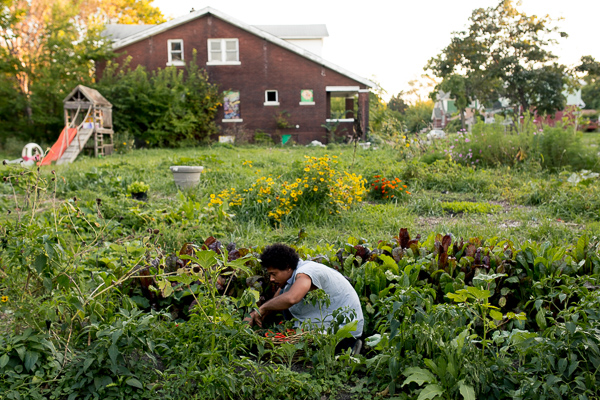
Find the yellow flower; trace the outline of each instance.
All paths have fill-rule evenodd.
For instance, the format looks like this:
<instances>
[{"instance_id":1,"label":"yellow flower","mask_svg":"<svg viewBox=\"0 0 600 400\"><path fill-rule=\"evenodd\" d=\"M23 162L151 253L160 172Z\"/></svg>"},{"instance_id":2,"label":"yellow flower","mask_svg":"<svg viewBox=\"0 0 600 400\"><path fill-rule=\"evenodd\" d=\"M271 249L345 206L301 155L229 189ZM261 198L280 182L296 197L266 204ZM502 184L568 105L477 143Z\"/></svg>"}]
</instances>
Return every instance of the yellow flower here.
<instances>
[{"instance_id":1,"label":"yellow flower","mask_svg":"<svg viewBox=\"0 0 600 400\"><path fill-rule=\"evenodd\" d=\"M211 199L214 199L215 197L214 193L213 195L212 193L210 196Z\"/></svg>"},{"instance_id":2,"label":"yellow flower","mask_svg":"<svg viewBox=\"0 0 600 400\"><path fill-rule=\"evenodd\" d=\"M304 171L309 172L310 170L310 168L306 167L304 170Z\"/></svg>"},{"instance_id":3,"label":"yellow flower","mask_svg":"<svg viewBox=\"0 0 600 400\"><path fill-rule=\"evenodd\" d=\"M2 295L1 300L3 303L8 302L9 299L8 296L3 296Z\"/></svg>"},{"instance_id":4,"label":"yellow flower","mask_svg":"<svg viewBox=\"0 0 600 400\"><path fill-rule=\"evenodd\" d=\"M408 143L407 142L406 147L409 147L411 145Z\"/></svg>"},{"instance_id":5,"label":"yellow flower","mask_svg":"<svg viewBox=\"0 0 600 400\"><path fill-rule=\"evenodd\" d=\"M318 191L318 187L316 186L314 186L313 189L313 191Z\"/></svg>"}]
</instances>

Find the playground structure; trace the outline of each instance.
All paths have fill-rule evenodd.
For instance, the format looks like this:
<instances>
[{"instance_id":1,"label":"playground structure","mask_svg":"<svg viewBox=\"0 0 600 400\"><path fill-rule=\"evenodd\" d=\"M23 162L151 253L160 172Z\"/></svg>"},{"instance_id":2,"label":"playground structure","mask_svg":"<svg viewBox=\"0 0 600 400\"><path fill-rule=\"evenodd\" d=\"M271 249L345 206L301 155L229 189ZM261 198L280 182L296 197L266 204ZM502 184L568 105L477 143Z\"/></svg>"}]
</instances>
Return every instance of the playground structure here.
<instances>
[{"instance_id":1,"label":"playground structure","mask_svg":"<svg viewBox=\"0 0 600 400\"><path fill-rule=\"evenodd\" d=\"M84 149L93 149L95 157L104 156L112 154L114 149L112 122L112 104L105 99L98 91L82 85L78 85L63 101L64 105L65 126L57 141L48 152L39 165L50 165L53 160L58 164L72 163ZM93 145L89 145L88 140L93 137Z\"/></svg>"}]
</instances>

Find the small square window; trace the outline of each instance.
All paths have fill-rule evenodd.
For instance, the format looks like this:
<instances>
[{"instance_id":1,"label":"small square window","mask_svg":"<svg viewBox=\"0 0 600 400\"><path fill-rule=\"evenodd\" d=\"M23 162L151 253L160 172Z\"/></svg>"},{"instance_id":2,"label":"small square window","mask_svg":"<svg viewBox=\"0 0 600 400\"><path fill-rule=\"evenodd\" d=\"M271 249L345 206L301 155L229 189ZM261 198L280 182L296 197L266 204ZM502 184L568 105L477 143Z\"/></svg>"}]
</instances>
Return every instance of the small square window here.
<instances>
[{"instance_id":1,"label":"small square window","mask_svg":"<svg viewBox=\"0 0 600 400\"><path fill-rule=\"evenodd\" d=\"M265 93L265 101L264 105L279 105L278 92L277 90L266 90Z\"/></svg>"},{"instance_id":2,"label":"small square window","mask_svg":"<svg viewBox=\"0 0 600 400\"><path fill-rule=\"evenodd\" d=\"M183 39L172 39L168 41L168 59L167 66L180 66L185 65L184 60L183 43Z\"/></svg>"}]
</instances>

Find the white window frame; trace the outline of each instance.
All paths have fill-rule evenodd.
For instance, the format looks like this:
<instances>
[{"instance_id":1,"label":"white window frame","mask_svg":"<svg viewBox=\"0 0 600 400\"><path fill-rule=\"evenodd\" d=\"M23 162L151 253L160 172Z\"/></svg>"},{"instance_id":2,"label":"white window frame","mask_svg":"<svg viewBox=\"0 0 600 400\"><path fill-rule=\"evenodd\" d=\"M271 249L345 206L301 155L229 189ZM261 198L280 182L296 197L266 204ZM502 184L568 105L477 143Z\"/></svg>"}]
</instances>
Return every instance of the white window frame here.
<instances>
[{"instance_id":1,"label":"white window frame","mask_svg":"<svg viewBox=\"0 0 600 400\"><path fill-rule=\"evenodd\" d=\"M265 99L264 106L278 106L280 105L279 101L278 90L265 90ZM275 92L276 100L274 101L269 101L268 98L268 92Z\"/></svg>"},{"instance_id":2,"label":"white window frame","mask_svg":"<svg viewBox=\"0 0 600 400\"><path fill-rule=\"evenodd\" d=\"M208 54L207 61L206 65L241 65L241 62L239 60L240 56L239 45L239 40L236 38L215 38L207 40L207 50ZM227 53L226 46L227 42L235 42L236 46L237 60L235 61L213 61L211 58L211 43L220 41L221 55L221 60L225 60Z\"/></svg>"},{"instance_id":3,"label":"white window frame","mask_svg":"<svg viewBox=\"0 0 600 400\"><path fill-rule=\"evenodd\" d=\"M185 65L184 56L184 43L183 39L169 39L168 42L168 61L166 65L169 66L183 66ZM172 57L172 43L180 43L181 47L181 60L173 60Z\"/></svg>"}]
</instances>

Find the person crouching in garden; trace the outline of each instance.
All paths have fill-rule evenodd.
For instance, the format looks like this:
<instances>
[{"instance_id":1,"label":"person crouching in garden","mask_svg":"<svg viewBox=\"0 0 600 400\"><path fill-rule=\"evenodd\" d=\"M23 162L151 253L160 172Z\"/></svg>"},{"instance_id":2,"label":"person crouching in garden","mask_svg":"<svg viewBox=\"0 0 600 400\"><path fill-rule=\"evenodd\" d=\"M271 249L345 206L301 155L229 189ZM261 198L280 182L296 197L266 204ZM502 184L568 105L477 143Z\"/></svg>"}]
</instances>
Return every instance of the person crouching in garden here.
<instances>
[{"instance_id":1,"label":"person crouching in garden","mask_svg":"<svg viewBox=\"0 0 600 400\"><path fill-rule=\"evenodd\" d=\"M364 320L359 297L350 282L339 272L322 264L311 261L302 261L294 249L284 244L274 244L265 248L260 257L261 264L267 271L270 281L279 288L275 297L261 305L257 311L252 311L248 320L251 325L256 324L261 327L264 317L271 312L289 310L292 316L298 320L297 325L301 326L308 319L313 325L328 328L333 320L334 311L338 310L347 317L346 324L357 320L357 328L351 332L353 337L344 339L337 347L342 349L355 347L357 340L362 336ZM329 304L312 304L304 298L311 290L322 289L329 298Z\"/></svg>"}]
</instances>

